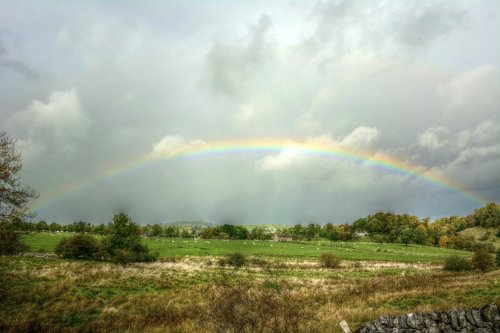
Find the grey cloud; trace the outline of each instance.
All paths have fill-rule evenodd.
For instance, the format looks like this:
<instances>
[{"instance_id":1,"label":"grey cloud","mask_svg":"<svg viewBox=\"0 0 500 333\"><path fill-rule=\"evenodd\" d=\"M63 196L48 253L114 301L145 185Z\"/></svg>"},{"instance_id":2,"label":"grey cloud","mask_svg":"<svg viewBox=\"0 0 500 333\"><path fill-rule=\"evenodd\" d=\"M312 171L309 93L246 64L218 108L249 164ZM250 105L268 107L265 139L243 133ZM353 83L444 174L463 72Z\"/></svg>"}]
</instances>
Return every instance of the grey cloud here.
<instances>
[{"instance_id":1,"label":"grey cloud","mask_svg":"<svg viewBox=\"0 0 500 333\"><path fill-rule=\"evenodd\" d=\"M457 28L462 26L466 21L466 15L464 11L456 8L454 4L447 2L440 2L430 5L426 2L417 2L410 6L410 10L402 16L399 26L397 26L394 32L398 41L407 46L418 49L427 48L437 41L446 37L452 31Z\"/></svg>"},{"instance_id":2,"label":"grey cloud","mask_svg":"<svg viewBox=\"0 0 500 333\"><path fill-rule=\"evenodd\" d=\"M39 208L39 218L64 222L85 219L94 222L107 222L118 209L125 209L141 223L191 219L221 222L228 219L240 223L352 222L354 218L381 209L433 216L468 213L478 205L425 182L380 168L333 159L300 157L290 149L272 153L245 150L224 154L207 154L171 159L172 154L210 145L213 141L252 138L285 138L305 142L339 145L349 150L368 149L377 154L391 156L456 181L495 200L500 199L498 172L498 69L483 59L500 58L496 48L466 53L467 65L451 62L460 51L492 32L500 19L500 13L481 2L458 3L403 1L333 1L317 3L252 1L232 4L160 2L144 5L92 2L68 4L41 1L38 5L18 2L1 2L7 13L22 14L23 20L0 20L0 31L15 31L23 46L22 57L12 51L6 59L20 61L46 73L44 80L30 81L11 68L0 68L8 79L0 81L0 114L9 133L16 137L24 156L23 181L43 194L69 183L82 181L84 185ZM85 183L89 175L122 168L126 171ZM138 163L148 156L157 162ZM480 22L477 13L485 13ZM54 98L56 92L66 97Z\"/></svg>"},{"instance_id":3,"label":"grey cloud","mask_svg":"<svg viewBox=\"0 0 500 333\"><path fill-rule=\"evenodd\" d=\"M24 62L13 58L10 56L5 46L0 39L0 66L9 69L27 79L32 80L38 80L42 78L42 76L40 73Z\"/></svg>"},{"instance_id":4,"label":"grey cloud","mask_svg":"<svg viewBox=\"0 0 500 333\"><path fill-rule=\"evenodd\" d=\"M268 39L268 32L272 23L270 17L266 15L262 15L256 25L249 24L249 34L242 43L241 39L237 43L220 42L216 42L207 56L207 69L203 81L212 91L229 96L237 96L245 88L246 82L251 79L252 75L257 75L256 70L262 62L268 61L268 57L271 56L270 43Z\"/></svg>"}]
</instances>

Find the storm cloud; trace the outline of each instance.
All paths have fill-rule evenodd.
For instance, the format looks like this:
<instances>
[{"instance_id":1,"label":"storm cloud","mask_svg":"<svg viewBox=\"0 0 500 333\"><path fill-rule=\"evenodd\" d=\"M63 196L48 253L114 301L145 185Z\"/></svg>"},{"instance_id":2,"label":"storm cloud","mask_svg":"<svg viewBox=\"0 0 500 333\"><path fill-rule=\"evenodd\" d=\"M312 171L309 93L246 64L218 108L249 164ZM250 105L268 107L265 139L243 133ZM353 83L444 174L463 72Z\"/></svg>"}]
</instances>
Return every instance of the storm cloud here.
<instances>
[{"instance_id":1,"label":"storm cloud","mask_svg":"<svg viewBox=\"0 0 500 333\"><path fill-rule=\"evenodd\" d=\"M40 192L42 205L34 204L39 219L68 223L82 219L95 223L108 222L114 213L125 210L139 223L157 223L184 220L202 220L214 223L344 223L379 210L411 213L423 217L468 214L483 203L418 178L346 159L312 157L293 147L293 141L309 145L335 146L350 151L362 151L374 158L388 156L402 161L425 173L431 173L489 201L500 201L500 45L491 40L500 27L500 4L494 0L466 1L336 1L302 2L291 1L217 2L179 1L142 3L30 1L0 1L0 128L16 139L24 158L22 181ZM214 143L265 139L291 143L278 150L247 151L168 158L197 149L210 149ZM133 163L152 159L153 163Z\"/></svg>"}]
</instances>

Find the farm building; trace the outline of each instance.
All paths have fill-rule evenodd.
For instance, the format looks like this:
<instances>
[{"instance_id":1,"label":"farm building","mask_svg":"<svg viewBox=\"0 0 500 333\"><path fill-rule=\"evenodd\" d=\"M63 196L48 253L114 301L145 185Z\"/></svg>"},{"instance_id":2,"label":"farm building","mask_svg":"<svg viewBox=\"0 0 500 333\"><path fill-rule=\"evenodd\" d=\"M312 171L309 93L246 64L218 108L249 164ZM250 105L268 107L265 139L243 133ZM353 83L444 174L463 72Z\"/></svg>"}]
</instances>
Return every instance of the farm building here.
<instances>
[{"instance_id":1,"label":"farm building","mask_svg":"<svg viewBox=\"0 0 500 333\"><path fill-rule=\"evenodd\" d=\"M286 234L275 234L273 238L274 241L285 242L291 242L293 240L291 236Z\"/></svg>"}]
</instances>

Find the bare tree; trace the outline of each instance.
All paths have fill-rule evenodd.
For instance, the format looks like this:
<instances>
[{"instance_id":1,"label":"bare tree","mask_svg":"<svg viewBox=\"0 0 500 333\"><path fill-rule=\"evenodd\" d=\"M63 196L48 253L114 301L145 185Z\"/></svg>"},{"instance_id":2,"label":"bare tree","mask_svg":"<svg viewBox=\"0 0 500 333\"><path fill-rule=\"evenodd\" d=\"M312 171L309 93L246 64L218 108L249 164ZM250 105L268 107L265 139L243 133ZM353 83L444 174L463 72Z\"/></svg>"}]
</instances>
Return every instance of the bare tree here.
<instances>
[{"instance_id":1,"label":"bare tree","mask_svg":"<svg viewBox=\"0 0 500 333\"><path fill-rule=\"evenodd\" d=\"M22 186L19 174L22 168L21 152L16 151L15 142L6 132L2 131L0 134L0 222L8 221L15 217L21 218L27 215L27 204L30 198L38 198L38 193L29 187Z\"/></svg>"}]
</instances>

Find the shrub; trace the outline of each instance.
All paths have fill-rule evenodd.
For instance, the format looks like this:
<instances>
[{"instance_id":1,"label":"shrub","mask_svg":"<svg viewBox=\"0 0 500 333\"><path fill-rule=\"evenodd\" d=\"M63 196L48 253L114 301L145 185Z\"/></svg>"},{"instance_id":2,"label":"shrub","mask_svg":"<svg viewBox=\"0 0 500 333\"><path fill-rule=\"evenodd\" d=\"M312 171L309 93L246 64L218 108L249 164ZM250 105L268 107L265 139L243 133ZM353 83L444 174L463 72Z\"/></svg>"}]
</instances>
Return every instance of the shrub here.
<instances>
[{"instance_id":1,"label":"shrub","mask_svg":"<svg viewBox=\"0 0 500 333\"><path fill-rule=\"evenodd\" d=\"M496 253L496 265L499 266L500 266L500 248L499 248Z\"/></svg>"},{"instance_id":2,"label":"shrub","mask_svg":"<svg viewBox=\"0 0 500 333\"><path fill-rule=\"evenodd\" d=\"M99 258L100 252L100 247L98 242L95 237L87 234L78 234L69 238L63 238L57 245L55 249L55 253L59 256L63 258L74 259L79 259L90 260Z\"/></svg>"},{"instance_id":3,"label":"shrub","mask_svg":"<svg viewBox=\"0 0 500 333\"><path fill-rule=\"evenodd\" d=\"M494 256L484 249L480 249L475 252L475 253L472 259L472 261L474 268L478 269L483 272L491 270L495 265L495 260Z\"/></svg>"},{"instance_id":4,"label":"shrub","mask_svg":"<svg viewBox=\"0 0 500 333\"><path fill-rule=\"evenodd\" d=\"M15 254L26 251L28 249L26 245L21 242L21 234L13 230L5 228L0 228L0 254L5 255L10 255Z\"/></svg>"},{"instance_id":5,"label":"shrub","mask_svg":"<svg viewBox=\"0 0 500 333\"><path fill-rule=\"evenodd\" d=\"M110 226L110 231L108 236L103 239L102 246L109 257L114 261L121 263L127 263L135 261L155 261L158 255L150 253L148 247L141 243L140 232L139 226L132 221L130 217L123 213L121 213L114 216L113 222Z\"/></svg>"},{"instance_id":6,"label":"shrub","mask_svg":"<svg viewBox=\"0 0 500 333\"><path fill-rule=\"evenodd\" d=\"M115 249L114 254L112 260L120 264L126 264L137 261L136 260L136 255L132 252L126 249Z\"/></svg>"},{"instance_id":7,"label":"shrub","mask_svg":"<svg viewBox=\"0 0 500 333\"><path fill-rule=\"evenodd\" d=\"M323 254L322 252L319 258L319 263L321 267L328 268L337 268L340 266L341 260L337 256L332 253L328 252L324 252Z\"/></svg>"},{"instance_id":8,"label":"shrub","mask_svg":"<svg viewBox=\"0 0 500 333\"><path fill-rule=\"evenodd\" d=\"M314 320L317 315L310 310L305 309L299 295L292 293L291 288L283 280L267 281L262 283L246 281L235 282L227 276L207 286L206 291L208 305L199 318L202 324L208 331L221 332L296 332L305 331L302 325Z\"/></svg>"},{"instance_id":9,"label":"shrub","mask_svg":"<svg viewBox=\"0 0 500 333\"><path fill-rule=\"evenodd\" d=\"M239 268L245 265L247 261L245 256L242 253L236 252L232 254L228 257L227 263L230 265L234 266L235 268Z\"/></svg>"},{"instance_id":10,"label":"shrub","mask_svg":"<svg viewBox=\"0 0 500 333\"><path fill-rule=\"evenodd\" d=\"M445 261L444 265L444 269L450 271L468 271L472 270L472 265L471 261L466 258L457 255L453 255L446 258Z\"/></svg>"}]
</instances>

